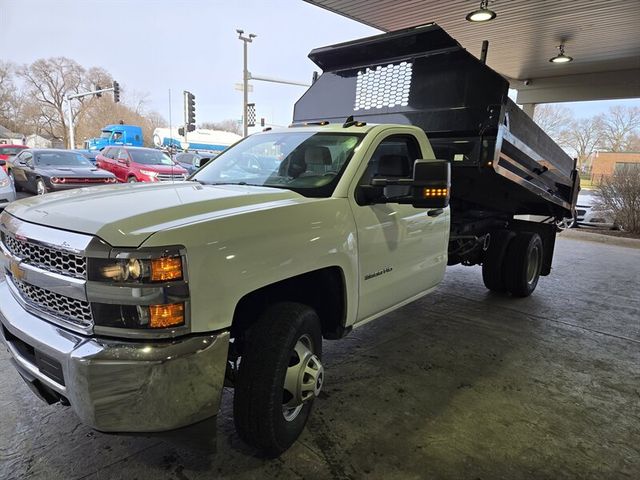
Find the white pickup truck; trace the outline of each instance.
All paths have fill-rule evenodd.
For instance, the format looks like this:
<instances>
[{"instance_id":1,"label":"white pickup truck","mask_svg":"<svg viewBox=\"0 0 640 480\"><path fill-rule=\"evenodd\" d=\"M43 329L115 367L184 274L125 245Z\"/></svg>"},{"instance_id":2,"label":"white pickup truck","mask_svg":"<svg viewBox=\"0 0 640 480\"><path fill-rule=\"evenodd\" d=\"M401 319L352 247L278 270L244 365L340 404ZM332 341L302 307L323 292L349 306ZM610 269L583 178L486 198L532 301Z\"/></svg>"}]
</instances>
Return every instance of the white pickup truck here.
<instances>
[{"instance_id":1,"label":"white pickup truck","mask_svg":"<svg viewBox=\"0 0 640 480\"><path fill-rule=\"evenodd\" d=\"M225 376L235 384L234 412L238 429L243 439L277 454L295 441L323 384L322 337L339 338L349 330L426 294L442 280L446 264L449 225L448 192L448 162L421 161L423 180L409 178L416 159L434 160L425 132L414 126L371 125L299 127L251 136L198 172L191 182L89 189L30 198L12 204L0 217L1 244L6 281L0 285L2 334L20 373L45 400L67 402L84 422L102 431L162 431L194 423L217 413ZM413 142L417 159L406 155Z\"/></svg>"},{"instance_id":2,"label":"white pickup truck","mask_svg":"<svg viewBox=\"0 0 640 480\"><path fill-rule=\"evenodd\" d=\"M349 96L335 87L344 83L353 88L386 76L384 70L357 67L334 73L329 61L323 61L326 71L296 105L296 118L313 115L312 103L332 117L331 123L311 121L286 129L255 134L234 145L198 171L187 182L96 187L45 195L12 203L0 216L0 248L5 281L0 284L0 332L18 371L37 394L48 402L68 403L83 422L106 432L158 432L182 427L216 415L225 383L234 387L234 419L239 435L247 442L274 456L287 449L300 435L323 384L322 340L341 338L353 330L436 289L448 264L482 265L485 286L518 297L531 295L541 275L550 274L556 226L513 220L516 214L547 212L558 219L568 216L575 184L564 170L562 153L542 160L512 133L523 120L506 99L507 82L483 65L453 77L442 77L443 85L454 85L451 79L477 75L493 82L496 104L487 109L486 89L468 90L479 95L469 108L456 107L451 116L440 104L420 117L420 98L409 95L413 70L431 75L437 67L422 68L420 61L438 62L441 55L459 54L467 62L467 52L451 47L417 59L421 39L437 35L439 48L446 39L438 26L374 37L369 43L389 40L410 47L404 60L398 49L365 48L364 54L385 51L396 56L385 68L402 72L408 103L365 107L361 117L389 112L405 123L415 115L415 124L368 124L348 118L336 122L339 109L362 109L342 101ZM439 127L431 144L424 131L437 120L443 125L466 125L463 139ZM352 46L340 44L327 54L344 63ZM368 89L373 103L387 101ZM353 44L355 50L368 47L365 40ZM363 62L362 51L352 57Z\"/></svg>"}]
</instances>

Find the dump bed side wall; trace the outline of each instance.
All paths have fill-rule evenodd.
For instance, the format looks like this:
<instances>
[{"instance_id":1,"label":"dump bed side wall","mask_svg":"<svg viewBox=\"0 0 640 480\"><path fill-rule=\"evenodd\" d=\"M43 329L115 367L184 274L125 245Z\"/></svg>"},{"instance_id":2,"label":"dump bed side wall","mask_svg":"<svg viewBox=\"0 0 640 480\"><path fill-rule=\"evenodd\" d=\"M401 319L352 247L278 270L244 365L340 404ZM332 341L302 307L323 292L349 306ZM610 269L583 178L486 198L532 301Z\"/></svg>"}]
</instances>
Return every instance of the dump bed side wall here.
<instances>
[{"instance_id":1,"label":"dump bed side wall","mask_svg":"<svg viewBox=\"0 0 640 480\"><path fill-rule=\"evenodd\" d=\"M452 206L456 209L487 209L508 214L570 215L573 195L573 161L523 112L507 97L508 81L471 55L435 24L314 50L309 57L326 70L296 104L294 111L294 122L328 121L341 123L349 116L371 123L398 123L418 126L426 132L438 157L450 160L453 168Z\"/></svg>"}]
</instances>

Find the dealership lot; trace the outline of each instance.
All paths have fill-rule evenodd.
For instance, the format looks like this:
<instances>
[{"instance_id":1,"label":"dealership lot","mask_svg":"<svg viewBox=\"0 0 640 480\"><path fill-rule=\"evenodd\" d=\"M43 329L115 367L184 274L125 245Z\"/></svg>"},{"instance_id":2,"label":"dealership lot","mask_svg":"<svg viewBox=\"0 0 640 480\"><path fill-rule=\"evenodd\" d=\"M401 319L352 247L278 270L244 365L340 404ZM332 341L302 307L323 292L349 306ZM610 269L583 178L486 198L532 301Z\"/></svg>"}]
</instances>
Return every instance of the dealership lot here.
<instances>
[{"instance_id":1,"label":"dealership lot","mask_svg":"<svg viewBox=\"0 0 640 480\"><path fill-rule=\"evenodd\" d=\"M542 279L537 291L529 298L516 300L486 291L478 268L454 267L448 270L444 284L432 295L392 313L338 342L325 342L325 360L329 374L324 390L301 440L277 460L260 459L238 439L232 423L231 391L227 391L218 423L218 452L194 449L184 438L139 437L104 435L80 424L69 408L60 405L48 406L36 399L10 365L8 352L0 351L0 409L0 479L167 478L351 478L634 478L640 470L640 320L640 299L636 293L640 278L640 250L559 237L553 275Z\"/></svg>"}]
</instances>

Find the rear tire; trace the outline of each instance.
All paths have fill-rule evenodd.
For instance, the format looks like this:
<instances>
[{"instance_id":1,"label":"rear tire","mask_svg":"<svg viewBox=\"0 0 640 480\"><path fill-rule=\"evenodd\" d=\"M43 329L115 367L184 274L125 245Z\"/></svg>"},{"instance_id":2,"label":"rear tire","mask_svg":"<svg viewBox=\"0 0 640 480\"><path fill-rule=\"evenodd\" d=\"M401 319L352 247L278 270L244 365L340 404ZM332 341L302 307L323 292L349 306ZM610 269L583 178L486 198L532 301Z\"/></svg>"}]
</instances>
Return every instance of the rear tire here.
<instances>
[{"instance_id":1,"label":"rear tire","mask_svg":"<svg viewBox=\"0 0 640 480\"><path fill-rule=\"evenodd\" d=\"M543 257L543 244L541 238L537 233L521 232L511 241L507 249L504 261L504 273L505 285L507 289L513 296L520 297L527 297L534 291L537 285L542 267Z\"/></svg>"},{"instance_id":2,"label":"rear tire","mask_svg":"<svg viewBox=\"0 0 640 480\"><path fill-rule=\"evenodd\" d=\"M482 273L484 285L491 291L503 293L507 291L504 278L503 269L503 265L506 251L509 244L516 235L515 232L508 230L498 230L490 233L489 247L485 253L482 266Z\"/></svg>"},{"instance_id":3,"label":"rear tire","mask_svg":"<svg viewBox=\"0 0 640 480\"><path fill-rule=\"evenodd\" d=\"M298 303L282 302L269 307L261 316L258 321L247 330L235 386L234 399L234 422L238 433L242 440L272 457L278 456L292 445L303 431L312 408L313 401L319 392L325 376L319 360L322 353L322 338L319 318L313 309ZM307 368L295 369L301 359L297 352L307 347L313 355L305 357L309 361L303 367L320 368L320 375L314 378L312 390L301 388L305 399L298 404L287 388L290 378L307 379Z\"/></svg>"}]
</instances>

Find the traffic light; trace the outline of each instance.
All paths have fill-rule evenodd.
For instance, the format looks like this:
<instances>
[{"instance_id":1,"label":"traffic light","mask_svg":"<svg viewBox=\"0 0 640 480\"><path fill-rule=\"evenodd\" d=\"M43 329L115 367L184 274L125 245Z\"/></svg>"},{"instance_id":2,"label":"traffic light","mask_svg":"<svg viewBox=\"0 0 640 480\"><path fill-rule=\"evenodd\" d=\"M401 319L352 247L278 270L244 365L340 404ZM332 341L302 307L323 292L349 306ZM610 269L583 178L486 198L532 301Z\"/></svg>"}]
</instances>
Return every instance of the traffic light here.
<instances>
[{"instance_id":1,"label":"traffic light","mask_svg":"<svg viewBox=\"0 0 640 480\"><path fill-rule=\"evenodd\" d=\"M178 130L178 134L183 137L185 132L183 127L179 127Z\"/></svg>"},{"instance_id":2,"label":"traffic light","mask_svg":"<svg viewBox=\"0 0 640 480\"><path fill-rule=\"evenodd\" d=\"M196 127L194 124L188 124L187 126L187 130L188 132L192 132L195 131Z\"/></svg>"},{"instance_id":3,"label":"traffic light","mask_svg":"<svg viewBox=\"0 0 640 480\"><path fill-rule=\"evenodd\" d=\"M101 92L97 92L96 95L97 98L101 98L102 97L102 93ZM101 91L101 87L98 84L97 86L96 84L95 89L99 91L100 89Z\"/></svg>"},{"instance_id":4,"label":"traffic light","mask_svg":"<svg viewBox=\"0 0 640 480\"><path fill-rule=\"evenodd\" d=\"M117 81L113 81L113 90L114 102L117 103L120 101L120 87L118 82Z\"/></svg>"},{"instance_id":5,"label":"traffic light","mask_svg":"<svg viewBox=\"0 0 640 480\"><path fill-rule=\"evenodd\" d=\"M185 100L185 108L186 112L185 119L187 125L195 125L196 121L195 102L195 96L190 92L184 90ZM188 131L193 131L192 129Z\"/></svg>"}]
</instances>

